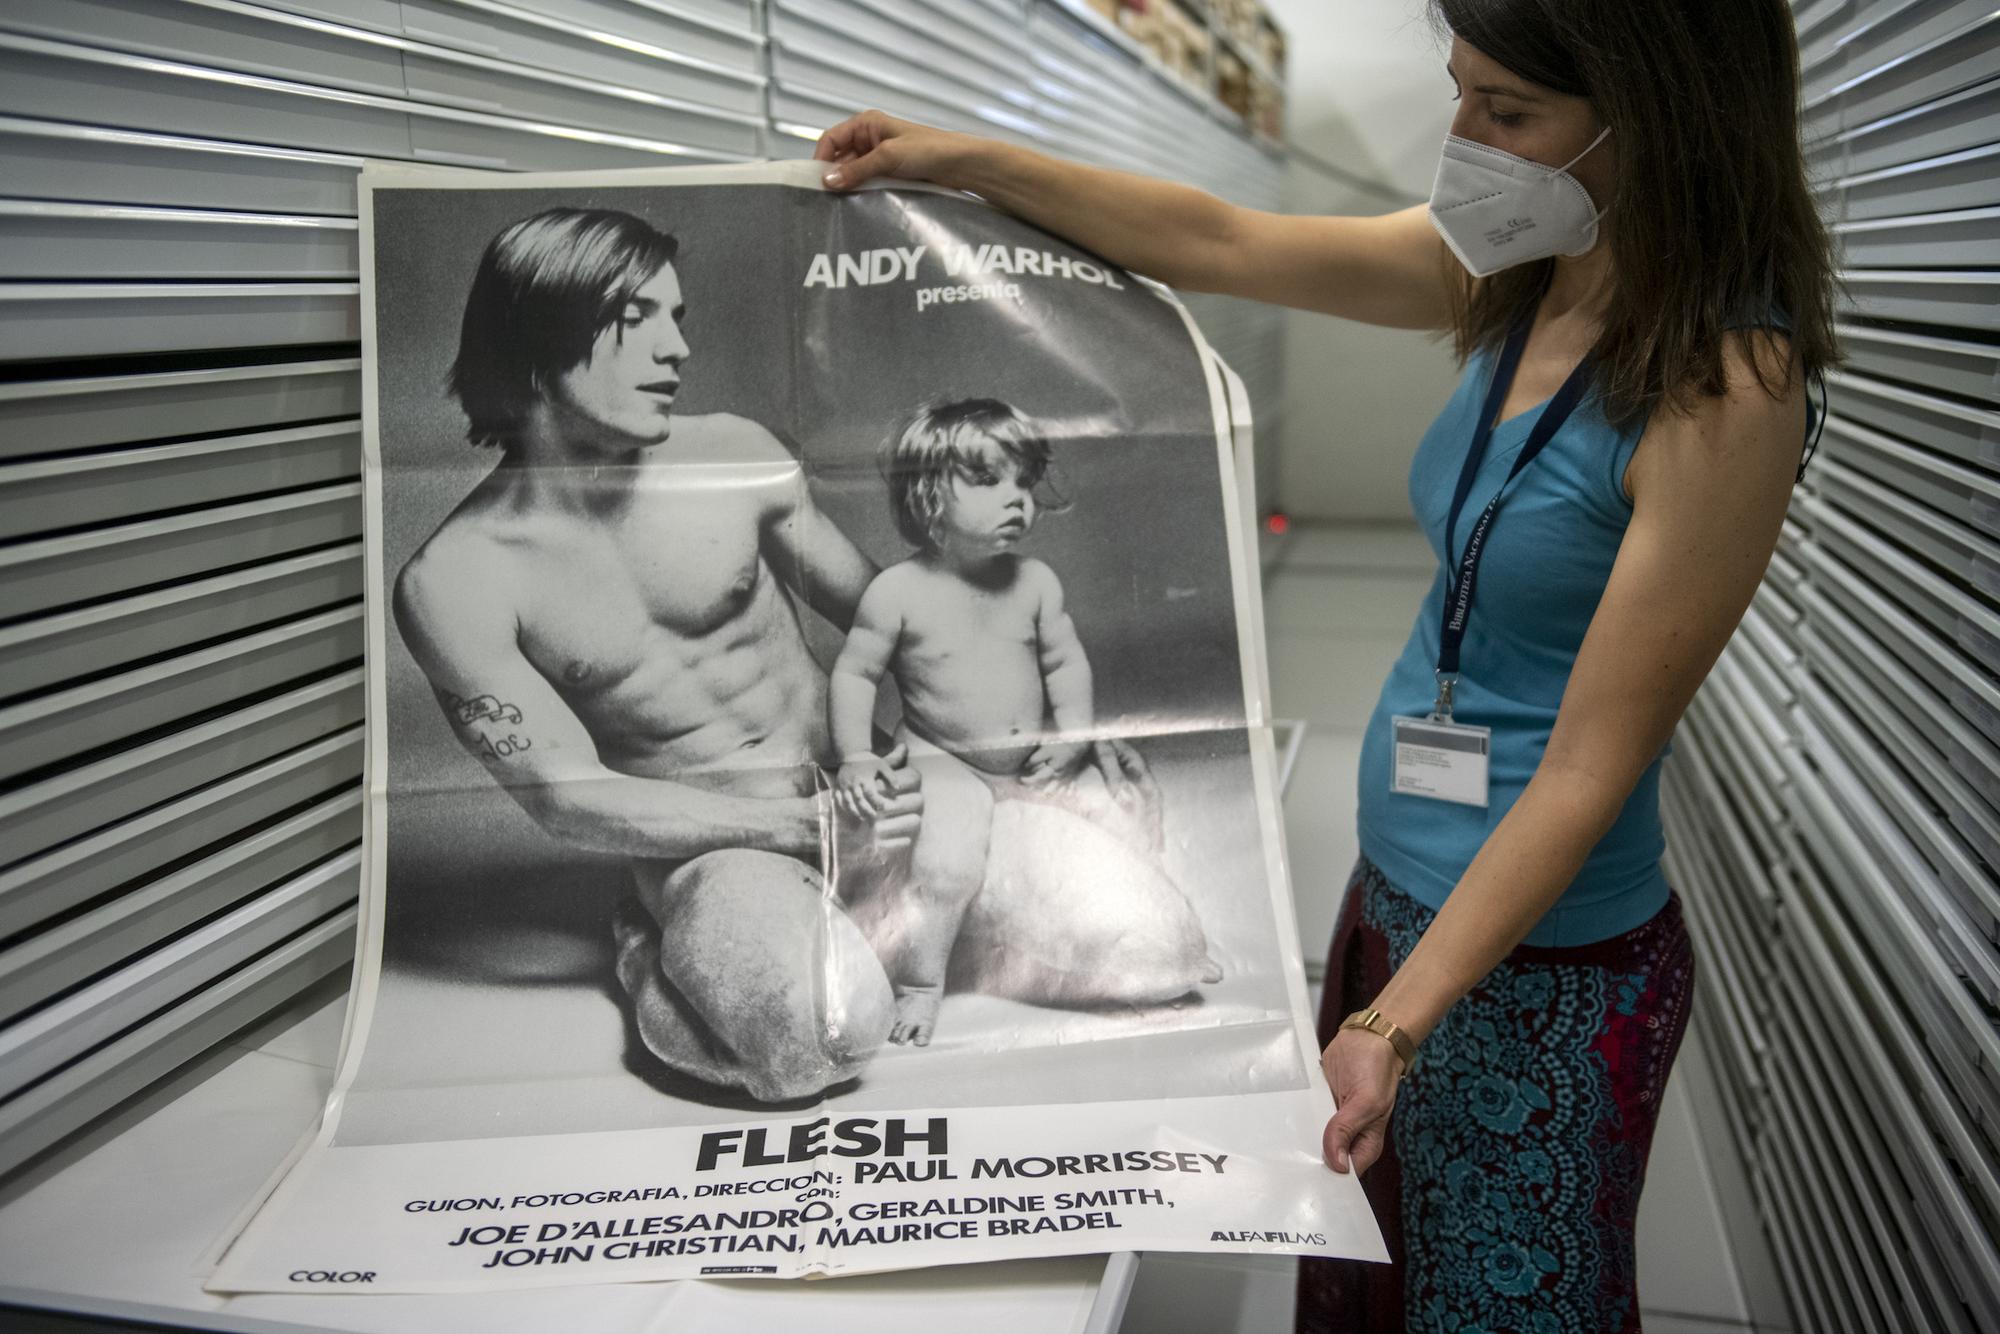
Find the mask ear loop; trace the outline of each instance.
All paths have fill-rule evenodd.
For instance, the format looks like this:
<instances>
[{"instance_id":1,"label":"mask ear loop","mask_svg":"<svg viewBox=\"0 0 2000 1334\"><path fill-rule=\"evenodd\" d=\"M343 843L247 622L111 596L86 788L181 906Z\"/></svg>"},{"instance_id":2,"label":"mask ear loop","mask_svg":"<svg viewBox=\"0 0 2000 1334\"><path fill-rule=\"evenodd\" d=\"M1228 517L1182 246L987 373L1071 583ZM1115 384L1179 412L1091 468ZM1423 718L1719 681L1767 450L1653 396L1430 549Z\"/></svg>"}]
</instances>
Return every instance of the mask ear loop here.
<instances>
[{"instance_id":1,"label":"mask ear loop","mask_svg":"<svg viewBox=\"0 0 2000 1334\"><path fill-rule=\"evenodd\" d=\"M1596 138L1583 150L1557 171L1566 173L1610 136L1613 128L1607 124Z\"/></svg>"},{"instance_id":2,"label":"mask ear loop","mask_svg":"<svg viewBox=\"0 0 2000 1334\"><path fill-rule=\"evenodd\" d=\"M1570 169L1596 149L1612 133L1612 127L1607 124L1596 138L1583 150L1562 167L1551 170L1551 175L1566 176L1586 198L1594 210L1593 225L1600 223L1609 211L1609 204L1600 210L1595 207L1596 200L1590 198L1588 190L1572 177L1568 177Z\"/></svg>"},{"instance_id":3,"label":"mask ear loop","mask_svg":"<svg viewBox=\"0 0 2000 1334\"><path fill-rule=\"evenodd\" d=\"M1795 479L1795 484L1803 481L1807 467L1816 452L1825 429L1830 407L1830 401L1823 369L1814 369L1808 387L1808 403L1809 417L1807 433L1808 438ZM1811 383L1817 383L1820 393L1820 402L1816 405L1812 402Z\"/></svg>"}]
</instances>

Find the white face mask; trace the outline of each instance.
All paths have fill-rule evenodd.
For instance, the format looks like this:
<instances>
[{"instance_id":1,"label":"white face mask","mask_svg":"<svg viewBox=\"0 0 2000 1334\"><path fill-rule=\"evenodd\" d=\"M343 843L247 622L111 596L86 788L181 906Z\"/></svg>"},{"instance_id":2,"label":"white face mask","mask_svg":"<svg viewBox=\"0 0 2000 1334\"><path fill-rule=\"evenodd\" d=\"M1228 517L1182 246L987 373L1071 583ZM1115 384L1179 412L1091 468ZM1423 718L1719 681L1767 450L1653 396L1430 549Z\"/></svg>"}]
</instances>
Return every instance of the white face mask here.
<instances>
[{"instance_id":1,"label":"white face mask","mask_svg":"<svg viewBox=\"0 0 2000 1334\"><path fill-rule=\"evenodd\" d=\"M1453 135L1445 141L1430 206L1429 219L1455 255L1475 277L1486 277L1513 266L1557 255L1580 256L1596 246L1600 213L1584 186L1567 172L1611 134L1608 125L1593 142L1561 169L1551 167Z\"/></svg>"}]
</instances>

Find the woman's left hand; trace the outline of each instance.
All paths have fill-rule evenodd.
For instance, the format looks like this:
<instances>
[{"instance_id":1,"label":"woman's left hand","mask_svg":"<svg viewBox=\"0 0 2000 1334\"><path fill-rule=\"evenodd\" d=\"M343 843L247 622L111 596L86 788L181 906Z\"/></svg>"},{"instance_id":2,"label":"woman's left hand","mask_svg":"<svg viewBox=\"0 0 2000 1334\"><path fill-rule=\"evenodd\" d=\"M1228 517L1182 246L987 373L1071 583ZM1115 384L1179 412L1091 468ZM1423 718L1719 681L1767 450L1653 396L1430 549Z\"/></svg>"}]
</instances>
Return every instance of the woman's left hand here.
<instances>
[{"instance_id":1,"label":"woman's left hand","mask_svg":"<svg viewBox=\"0 0 2000 1334\"><path fill-rule=\"evenodd\" d=\"M1365 1172L1384 1150L1390 1115L1397 1097L1401 1061L1394 1048L1379 1035L1357 1028L1340 1031L1322 1053L1322 1069L1338 1108L1323 1132L1323 1157L1334 1171L1345 1173L1351 1161L1356 1173Z\"/></svg>"}]
</instances>

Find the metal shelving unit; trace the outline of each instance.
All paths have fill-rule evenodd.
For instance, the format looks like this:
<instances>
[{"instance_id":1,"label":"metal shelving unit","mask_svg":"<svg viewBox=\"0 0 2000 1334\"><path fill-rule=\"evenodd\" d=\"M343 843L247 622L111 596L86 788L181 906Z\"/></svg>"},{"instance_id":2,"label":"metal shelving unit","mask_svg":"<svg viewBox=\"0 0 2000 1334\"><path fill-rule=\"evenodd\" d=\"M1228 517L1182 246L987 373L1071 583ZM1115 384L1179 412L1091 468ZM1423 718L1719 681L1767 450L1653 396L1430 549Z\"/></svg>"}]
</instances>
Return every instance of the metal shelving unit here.
<instances>
[{"instance_id":1,"label":"metal shelving unit","mask_svg":"<svg viewBox=\"0 0 2000 1334\"><path fill-rule=\"evenodd\" d=\"M1844 266L1846 368L1830 377L1831 419L1756 603L1684 722L1668 772L1669 870L1685 897L1704 963L1701 1023L1727 1120L1749 1168L1755 1200L1798 1328L1863 1331L2000 1329L2000 821L2000 237L2000 12L1984 0L1802 0L1794 5L1804 61L1807 144Z\"/></svg>"}]
</instances>

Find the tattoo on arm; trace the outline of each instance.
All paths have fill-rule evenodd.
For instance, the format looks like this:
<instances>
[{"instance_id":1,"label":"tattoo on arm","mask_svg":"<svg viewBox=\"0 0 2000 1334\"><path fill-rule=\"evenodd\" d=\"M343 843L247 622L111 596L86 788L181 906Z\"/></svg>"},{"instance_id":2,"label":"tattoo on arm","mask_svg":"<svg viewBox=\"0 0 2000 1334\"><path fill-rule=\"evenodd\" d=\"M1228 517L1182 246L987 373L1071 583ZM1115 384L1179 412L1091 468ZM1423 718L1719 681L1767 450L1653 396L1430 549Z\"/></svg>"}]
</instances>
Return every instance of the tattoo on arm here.
<instances>
[{"instance_id":1,"label":"tattoo on arm","mask_svg":"<svg viewBox=\"0 0 2000 1334\"><path fill-rule=\"evenodd\" d=\"M495 762L532 747L531 739L512 732L500 736L497 729L480 728L475 725L484 722L517 726L524 722L523 713L517 706L500 701L495 695L483 694L468 698L440 690L439 698L464 741L475 746L482 759Z\"/></svg>"}]
</instances>

